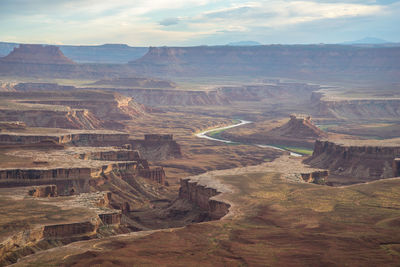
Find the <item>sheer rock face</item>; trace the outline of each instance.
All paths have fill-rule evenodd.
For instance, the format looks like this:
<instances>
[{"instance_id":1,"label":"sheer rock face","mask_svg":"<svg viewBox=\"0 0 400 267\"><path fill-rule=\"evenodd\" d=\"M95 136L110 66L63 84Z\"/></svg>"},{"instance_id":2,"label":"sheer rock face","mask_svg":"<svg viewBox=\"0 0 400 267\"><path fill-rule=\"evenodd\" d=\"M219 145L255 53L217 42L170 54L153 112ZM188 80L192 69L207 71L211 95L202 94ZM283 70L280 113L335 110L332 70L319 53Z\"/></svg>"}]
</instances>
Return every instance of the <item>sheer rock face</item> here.
<instances>
[{"instance_id":1,"label":"sheer rock face","mask_svg":"<svg viewBox=\"0 0 400 267\"><path fill-rule=\"evenodd\" d=\"M4 62L15 63L23 63L46 64L74 64L74 62L66 57L64 55L58 47L50 45L42 46L44 45L25 44L21 44L20 46L15 48L10 54L0 60Z\"/></svg>"},{"instance_id":2,"label":"sheer rock face","mask_svg":"<svg viewBox=\"0 0 400 267\"><path fill-rule=\"evenodd\" d=\"M211 198L221 193L216 190L216 189L204 186L197 183L188 179L181 179L181 185L179 193L179 198L186 199L195 204L208 213L209 219L213 220L217 220L225 216L229 212L230 204L213 199Z\"/></svg>"},{"instance_id":3,"label":"sheer rock face","mask_svg":"<svg viewBox=\"0 0 400 267\"><path fill-rule=\"evenodd\" d=\"M330 174L341 177L356 177L361 179L366 182L368 181L394 177L394 163L396 158L400 153L400 146L396 146L360 145L348 145L326 141L317 140L315 143L313 155L304 162L314 167L329 169Z\"/></svg>"},{"instance_id":4,"label":"sheer rock face","mask_svg":"<svg viewBox=\"0 0 400 267\"><path fill-rule=\"evenodd\" d=\"M150 135L145 135L145 140L136 139L130 141L132 148L139 151L142 157L152 161L164 160L170 158L179 158L182 156L181 149L180 145L174 140L172 135L161 135L154 134Z\"/></svg>"}]
</instances>

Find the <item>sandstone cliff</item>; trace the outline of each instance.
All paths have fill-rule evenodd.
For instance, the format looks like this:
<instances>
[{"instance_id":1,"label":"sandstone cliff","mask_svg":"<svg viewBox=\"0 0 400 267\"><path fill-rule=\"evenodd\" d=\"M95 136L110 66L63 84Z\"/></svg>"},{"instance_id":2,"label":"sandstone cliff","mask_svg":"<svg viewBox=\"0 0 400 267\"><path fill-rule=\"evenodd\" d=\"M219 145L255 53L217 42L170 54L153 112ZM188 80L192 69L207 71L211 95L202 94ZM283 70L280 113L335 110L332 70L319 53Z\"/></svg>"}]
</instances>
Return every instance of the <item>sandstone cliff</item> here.
<instances>
[{"instance_id":1,"label":"sandstone cliff","mask_svg":"<svg viewBox=\"0 0 400 267\"><path fill-rule=\"evenodd\" d=\"M132 148L139 151L141 156L151 161L155 161L164 160L170 158L180 158L182 155L180 145L173 139L172 135L160 135L154 134L156 135L145 135L145 140L139 140L141 139L130 140L130 144L132 145Z\"/></svg>"},{"instance_id":2,"label":"sandstone cliff","mask_svg":"<svg viewBox=\"0 0 400 267\"><path fill-rule=\"evenodd\" d=\"M190 179L181 179L181 186L179 192L179 197L185 199L186 199L200 207L203 210L207 212L210 220L217 220L225 216L229 212L230 204L218 201L211 198L221 193L216 190L217 189L207 187L203 185L201 185L196 182L190 181Z\"/></svg>"},{"instance_id":3,"label":"sandstone cliff","mask_svg":"<svg viewBox=\"0 0 400 267\"><path fill-rule=\"evenodd\" d=\"M394 172L393 167L395 159L400 153L400 145L391 145L379 144L379 141L360 141L353 144L347 144L339 142L325 141L318 140L315 143L313 155L304 162L318 168L329 169L331 176L336 176L337 181L344 184L358 182L365 182L380 179L394 177Z\"/></svg>"}]
</instances>

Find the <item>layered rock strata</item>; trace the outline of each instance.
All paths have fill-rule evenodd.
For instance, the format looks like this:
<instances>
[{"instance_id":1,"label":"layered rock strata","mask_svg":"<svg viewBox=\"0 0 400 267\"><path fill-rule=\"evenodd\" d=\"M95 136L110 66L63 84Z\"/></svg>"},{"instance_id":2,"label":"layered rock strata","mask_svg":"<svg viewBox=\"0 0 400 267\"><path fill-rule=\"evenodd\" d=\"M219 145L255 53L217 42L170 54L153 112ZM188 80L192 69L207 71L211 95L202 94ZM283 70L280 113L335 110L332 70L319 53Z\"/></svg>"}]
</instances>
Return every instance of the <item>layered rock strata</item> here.
<instances>
[{"instance_id":1,"label":"layered rock strata","mask_svg":"<svg viewBox=\"0 0 400 267\"><path fill-rule=\"evenodd\" d=\"M195 204L208 213L209 218L212 220L217 220L225 216L229 212L230 204L218 201L211 198L221 193L216 190L216 189L201 185L189 179L181 179L180 185L179 196L181 198L186 199Z\"/></svg>"},{"instance_id":2,"label":"layered rock strata","mask_svg":"<svg viewBox=\"0 0 400 267\"><path fill-rule=\"evenodd\" d=\"M180 158L182 155L180 145L174 140L172 135L157 135L154 134L150 135L145 135L144 140L137 139L135 140L130 140L130 145L131 143L133 149L139 151L142 157L152 161L164 160L170 158Z\"/></svg>"},{"instance_id":3,"label":"layered rock strata","mask_svg":"<svg viewBox=\"0 0 400 267\"><path fill-rule=\"evenodd\" d=\"M45 185L43 186L38 186L28 192L28 194L34 197L56 197L57 195L57 186L55 185Z\"/></svg>"},{"instance_id":4,"label":"layered rock strata","mask_svg":"<svg viewBox=\"0 0 400 267\"><path fill-rule=\"evenodd\" d=\"M394 175L393 163L400 153L400 145L396 145L390 146L382 144L378 144L374 145L371 141L369 146L367 140L363 145L355 143L354 145L337 143L329 141L316 140L312 156L304 161L306 163L319 168L329 169L331 175L334 175L344 177L355 177L360 178L363 182L374 180L393 177Z\"/></svg>"}]
</instances>

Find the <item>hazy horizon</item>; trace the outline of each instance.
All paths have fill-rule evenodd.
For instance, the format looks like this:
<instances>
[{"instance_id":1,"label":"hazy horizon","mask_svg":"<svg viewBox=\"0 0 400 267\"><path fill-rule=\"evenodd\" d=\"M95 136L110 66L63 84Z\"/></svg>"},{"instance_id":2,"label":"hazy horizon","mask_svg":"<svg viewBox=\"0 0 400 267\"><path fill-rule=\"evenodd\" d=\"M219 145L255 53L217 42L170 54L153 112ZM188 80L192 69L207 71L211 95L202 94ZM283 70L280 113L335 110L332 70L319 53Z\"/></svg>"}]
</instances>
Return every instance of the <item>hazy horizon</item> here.
<instances>
[{"instance_id":1,"label":"hazy horizon","mask_svg":"<svg viewBox=\"0 0 400 267\"><path fill-rule=\"evenodd\" d=\"M130 46L177 46L222 45L232 42L255 41L264 44L313 44L322 43L331 44L357 40L367 37L373 37L392 42L400 42L399 16L400 12L400 1L387 0L317 1L249 1L225 0L175 0L171 1L157 0L152 2L119 0L114 2L86 0L60 1L41 0L37 1L17 0L3 0L0 7L0 22L3 27L0 30L0 41L6 42L66 45L126 44Z\"/></svg>"}]
</instances>

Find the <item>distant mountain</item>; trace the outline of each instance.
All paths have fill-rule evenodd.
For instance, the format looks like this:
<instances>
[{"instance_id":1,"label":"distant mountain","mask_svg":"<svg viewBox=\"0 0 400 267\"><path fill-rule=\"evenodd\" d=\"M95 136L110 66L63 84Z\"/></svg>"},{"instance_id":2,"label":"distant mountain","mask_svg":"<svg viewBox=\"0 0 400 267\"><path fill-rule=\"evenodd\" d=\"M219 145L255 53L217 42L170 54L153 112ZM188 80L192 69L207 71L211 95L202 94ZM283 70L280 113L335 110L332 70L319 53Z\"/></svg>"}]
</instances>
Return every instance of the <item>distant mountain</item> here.
<instances>
[{"instance_id":1,"label":"distant mountain","mask_svg":"<svg viewBox=\"0 0 400 267\"><path fill-rule=\"evenodd\" d=\"M391 43L391 42L381 39L373 37L364 37L366 38L359 39L359 40L343 42L342 44L386 44Z\"/></svg>"},{"instance_id":2,"label":"distant mountain","mask_svg":"<svg viewBox=\"0 0 400 267\"><path fill-rule=\"evenodd\" d=\"M65 56L78 63L102 63L123 64L127 63L132 60L138 59L147 53L148 49L147 47L131 47L125 44L106 44L102 45L86 46L58 45L58 46ZM14 43L0 42L0 57L3 57L9 54L12 50L20 44Z\"/></svg>"},{"instance_id":3,"label":"distant mountain","mask_svg":"<svg viewBox=\"0 0 400 267\"><path fill-rule=\"evenodd\" d=\"M254 41L241 41L237 42L233 42L226 44L229 46L255 46L262 45L261 43Z\"/></svg>"}]
</instances>

